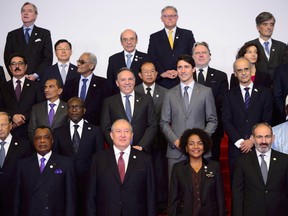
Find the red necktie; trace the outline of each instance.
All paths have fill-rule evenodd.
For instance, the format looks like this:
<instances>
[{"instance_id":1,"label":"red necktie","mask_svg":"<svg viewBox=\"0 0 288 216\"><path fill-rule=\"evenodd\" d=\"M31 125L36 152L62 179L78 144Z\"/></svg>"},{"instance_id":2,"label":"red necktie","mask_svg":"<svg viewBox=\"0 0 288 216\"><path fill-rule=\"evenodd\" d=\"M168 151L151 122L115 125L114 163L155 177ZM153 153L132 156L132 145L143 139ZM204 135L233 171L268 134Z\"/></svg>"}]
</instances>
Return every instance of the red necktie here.
<instances>
[{"instance_id":1,"label":"red necktie","mask_svg":"<svg viewBox=\"0 0 288 216\"><path fill-rule=\"evenodd\" d=\"M120 177L121 182L122 184L125 176L125 163L123 157L124 152L120 152L120 156L118 160L118 169Z\"/></svg>"}]
</instances>

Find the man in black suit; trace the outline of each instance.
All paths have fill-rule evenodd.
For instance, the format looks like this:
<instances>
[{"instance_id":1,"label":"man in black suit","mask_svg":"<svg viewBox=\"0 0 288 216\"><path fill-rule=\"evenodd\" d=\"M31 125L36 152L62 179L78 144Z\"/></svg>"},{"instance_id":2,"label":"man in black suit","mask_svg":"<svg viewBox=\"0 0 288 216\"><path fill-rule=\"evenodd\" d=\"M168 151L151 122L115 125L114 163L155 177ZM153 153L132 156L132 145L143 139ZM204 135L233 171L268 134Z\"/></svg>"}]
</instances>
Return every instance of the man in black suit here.
<instances>
[{"instance_id":1,"label":"man in black suit","mask_svg":"<svg viewBox=\"0 0 288 216\"><path fill-rule=\"evenodd\" d=\"M111 95L111 89L106 79L92 74L96 67L97 63L97 58L93 53L85 52L80 57L77 61L78 68L77 70L80 75L80 78L75 78L66 83L64 87L62 98L64 101L68 101L71 97L79 97L83 100L85 104L86 110L84 117L89 123L96 125L100 125L101 107L102 109L103 102L105 98Z\"/></svg>"},{"instance_id":2,"label":"man in black suit","mask_svg":"<svg viewBox=\"0 0 288 216\"><path fill-rule=\"evenodd\" d=\"M7 112L11 115L13 123L13 127L12 134L16 136L28 138L27 132L27 128L30 117L31 110L33 105L41 102L45 100L43 90L40 84L36 82L30 80L25 77L27 66L26 60L24 56L17 54L13 54L9 60L10 64L9 68L13 75L12 79L7 82L0 85L0 110Z\"/></svg>"},{"instance_id":3,"label":"man in black suit","mask_svg":"<svg viewBox=\"0 0 288 216\"><path fill-rule=\"evenodd\" d=\"M87 216L103 215L124 216L157 216L156 209L155 190L152 164L151 157L145 153L132 148L130 144L133 138L133 132L131 124L126 119L119 119L113 123L110 135L114 146L107 150L99 152L93 157L92 165L90 175L88 200L87 201Z\"/></svg>"},{"instance_id":4,"label":"man in black suit","mask_svg":"<svg viewBox=\"0 0 288 216\"><path fill-rule=\"evenodd\" d=\"M124 50L109 57L108 67L107 72L107 79L112 88L113 95L114 94L119 93L119 89L116 84L115 81L117 78L117 72L120 68L125 67L130 68L133 72L136 79L136 85L138 85L142 82L140 78L138 77L138 73L139 69L142 64L143 63L149 59L147 54L136 50L136 46L138 42L138 38L137 33L130 29L127 29L121 33L120 38L121 44Z\"/></svg>"},{"instance_id":5,"label":"man in black suit","mask_svg":"<svg viewBox=\"0 0 288 216\"><path fill-rule=\"evenodd\" d=\"M284 216L288 215L288 211L287 207L288 203L288 157L287 155L271 149L271 145L274 139L274 137L271 126L266 123L259 123L253 127L252 134L252 140L255 146L255 149L240 157L236 162L232 188L233 197L232 204L232 216L259 216L270 215Z\"/></svg>"},{"instance_id":6,"label":"man in black suit","mask_svg":"<svg viewBox=\"0 0 288 216\"><path fill-rule=\"evenodd\" d=\"M58 155L52 151L53 139L52 132L49 127L44 126L36 129L34 137L34 146L37 153L28 158L18 161L17 166L17 173L15 178L17 182L15 202L16 215L24 215L37 216L41 215L52 216L76 216L76 202L77 198L76 191L76 182L73 164L72 160L70 158Z\"/></svg>"},{"instance_id":7,"label":"man in black suit","mask_svg":"<svg viewBox=\"0 0 288 216\"><path fill-rule=\"evenodd\" d=\"M44 85L47 79L57 79L61 86L63 86L70 80L74 78L78 78L81 76L80 75L77 71L77 66L73 64L70 62L70 58L72 54L72 44L68 41L65 39L61 39L56 42L54 46L55 54L58 60L59 61L55 64L46 68L41 79L41 83Z\"/></svg>"},{"instance_id":8,"label":"man in black suit","mask_svg":"<svg viewBox=\"0 0 288 216\"><path fill-rule=\"evenodd\" d=\"M8 114L4 112L0 112L0 142L1 146L0 153L0 216L9 216L13 215L13 191L15 187L13 180L14 174L16 167L16 162L20 159L30 156L31 148L29 142L23 138L19 139L11 135L10 132L12 128L12 122L11 118Z\"/></svg>"},{"instance_id":9,"label":"man in black suit","mask_svg":"<svg viewBox=\"0 0 288 216\"><path fill-rule=\"evenodd\" d=\"M177 27L178 13L177 9L172 6L167 6L161 10L161 20L164 24L164 29L150 35L150 40L148 50L148 54L150 58L154 63L159 74L156 83L164 87L169 89L175 86L179 83L179 79L177 75L176 66L176 62L179 56L183 54L191 54L192 47L195 42L193 34L190 30L182 29Z\"/></svg>"},{"instance_id":10,"label":"man in black suit","mask_svg":"<svg viewBox=\"0 0 288 216\"><path fill-rule=\"evenodd\" d=\"M151 145L157 132L157 121L152 97L148 95L139 93L134 91L135 82L135 78L133 73L131 69L125 68L121 68L118 73L116 83L121 92L104 100L101 117L101 127L106 139L106 140L110 147L112 148L113 142L110 136L111 128L113 122L119 119L125 119L130 121L134 131L133 142L132 144L135 149L141 150L150 151Z\"/></svg>"},{"instance_id":11,"label":"man in black suit","mask_svg":"<svg viewBox=\"0 0 288 216\"><path fill-rule=\"evenodd\" d=\"M226 91L228 91L228 81L226 73L223 72L210 67L209 64L211 57L209 46L206 42L198 42L194 44L192 51L192 56L195 62L196 67L196 71L193 75L194 80L199 83L206 86L211 88L213 93L217 114L218 121L218 125L216 130L211 137L213 142L211 153L212 153L212 159L219 161L220 153L220 148L221 140L224 135L224 131L221 119L222 109L223 98Z\"/></svg>"},{"instance_id":12,"label":"man in black suit","mask_svg":"<svg viewBox=\"0 0 288 216\"><path fill-rule=\"evenodd\" d=\"M232 181L235 162L236 159L243 154L250 152L253 146L252 140L250 139L252 128L255 124L262 122L270 122L272 117L272 97L270 89L262 86L254 85L251 79L251 63L245 58L239 58L233 63L234 72L239 81L239 86L233 88L226 93L224 97L223 106L222 118L224 130L225 130L228 136L229 140L228 154L230 170L230 176Z\"/></svg>"},{"instance_id":13,"label":"man in black suit","mask_svg":"<svg viewBox=\"0 0 288 216\"><path fill-rule=\"evenodd\" d=\"M53 60L52 43L51 38L50 31L36 26L34 23L36 19L38 14L38 10L36 6L29 2L25 2L21 9L21 16L23 24L23 27L12 31L8 33L4 53L4 60L7 70L12 78L12 72L9 66L10 64L10 56L14 53L21 53L26 57L28 65L27 72L27 79L34 80L40 78L43 74L44 69L52 64Z\"/></svg>"},{"instance_id":14,"label":"man in black suit","mask_svg":"<svg viewBox=\"0 0 288 216\"><path fill-rule=\"evenodd\" d=\"M257 68L259 71L269 73L272 80L273 78L274 72L277 67L284 63L285 52L287 48L286 44L280 41L275 40L271 38L274 30L275 22L276 22L275 18L271 13L267 12L262 12L255 18L257 31L259 32L259 38L249 41L254 43L260 48L261 54L257 63Z\"/></svg>"},{"instance_id":15,"label":"man in black suit","mask_svg":"<svg viewBox=\"0 0 288 216\"><path fill-rule=\"evenodd\" d=\"M104 145L103 136L100 128L89 123L84 120L83 117L86 111L84 102L78 97L73 97L67 102L68 110L69 122L63 126L54 130L54 148L55 152L61 155L67 156L73 159L76 174L77 182L77 197L79 198L78 203L77 215L82 215L81 212L83 212L85 201L85 197L87 190L86 185L87 187L88 175L92 159L92 155L98 151L103 149Z\"/></svg>"}]
</instances>

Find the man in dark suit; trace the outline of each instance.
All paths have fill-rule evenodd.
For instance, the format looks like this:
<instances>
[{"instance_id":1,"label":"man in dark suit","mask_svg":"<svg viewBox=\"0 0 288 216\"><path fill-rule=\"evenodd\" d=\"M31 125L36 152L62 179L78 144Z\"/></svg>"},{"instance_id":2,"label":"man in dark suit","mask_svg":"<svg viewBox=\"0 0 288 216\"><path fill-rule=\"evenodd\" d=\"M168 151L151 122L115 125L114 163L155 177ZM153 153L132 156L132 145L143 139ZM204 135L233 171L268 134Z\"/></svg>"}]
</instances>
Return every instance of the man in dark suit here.
<instances>
[{"instance_id":1,"label":"man in dark suit","mask_svg":"<svg viewBox=\"0 0 288 216\"><path fill-rule=\"evenodd\" d=\"M81 76L80 75L77 71L77 66L69 62L72 54L72 44L68 41L65 39L61 39L56 42L54 46L55 52L55 54L58 60L59 61L55 64L46 68L41 79L41 83L44 85L47 79L57 79L60 84L62 87L70 80L74 78L78 78Z\"/></svg>"},{"instance_id":2,"label":"man in dark suit","mask_svg":"<svg viewBox=\"0 0 288 216\"><path fill-rule=\"evenodd\" d=\"M257 16L255 20L257 29L259 33L259 38L249 41L254 43L260 48L261 54L257 63L257 68L259 71L269 73L272 80L273 78L274 72L277 67L284 63L285 52L287 49L287 45L280 41L275 40L271 38L273 33L276 20L272 14L268 12L262 12Z\"/></svg>"},{"instance_id":3,"label":"man in dark suit","mask_svg":"<svg viewBox=\"0 0 288 216\"><path fill-rule=\"evenodd\" d=\"M131 122L134 131L133 142L132 144L135 149L141 150L150 151L151 145L157 132L157 122L153 100L149 95L139 93L134 91L135 82L135 78L133 73L131 69L125 68L121 68L118 73L116 83L121 92L106 99L105 99L102 110L101 119L101 127L106 139L106 140L110 147L112 148L113 142L110 136L111 129L112 123L118 119L125 119Z\"/></svg>"},{"instance_id":4,"label":"man in dark suit","mask_svg":"<svg viewBox=\"0 0 288 216\"><path fill-rule=\"evenodd\" d=\"M259 123L253 127L252 134L252 140L255 146L255 149L237 159L235 167L232 189L233 196L232 205L232 215L235 216L265 216L263 215L272 216L270 215L284 216L288 215L288 211L287 207L288 203L288 157L287 155L271 149L271 145L274 139L274 137L271 126L266 123Z\"/></svg>"},{"instance_id":5,"label":"man in dark suit","mask_svg":"<svg viewBox=\"0 0 288 216\"><path fill-rule=\"evenodd\" d=\"M33 141L34 132L37 127L41 126L45 126L50 127L52 131L57 128L66 124L67 120L67 106L65 102L59 99L60 94L62 93L62 89L58 80L54 79L48 79L45 84L44 91L46 97L46 101L36 104L32 108L31 115L28 127L28 132L30 140Z\"/></svg>"},{"instance_id":6,"label":"man in dark suit","mask_svg":"<svg viewBox=\"0 0 288 216\"><path fill-rule=\"evenodd\" d=\"M67 156L73 159L77 182L77 197L79 198L77 208L77 215L82 215L84 207L85 201L85 197L87 190L86 185L87 187L88 175L92 159L92 155L98 151L103 149L104 145L103 136L100 128L91 124L87 122L83 119L86 110L85 105L81 99L77 97L72 97L68 102L68 110L69 122L63 126L54 130L54 151L61 155Z\"/></svg>"},{"instance_id":7,"label":"man in dark suit","mask_svg":"<svg viewBox=\"0 0 288 216\"><path fill-rule=\"evenodd\" d=\"M213 93L217 114L218 121L218 125L216 130L211 137L213 142L211 153L212 153L212 159L219 161L220 153L220 148L221 140L224 135L224 131L221 118L222 110L222 106L224 94L228 89L228 81L226 73L223 72L210 67L209 64L211 57L209 46L206 42L198 42L194 44L192 51L192 56L195 62L196 68L196 72L194 72L193 77L195 81L201 84L211 88Z\"/></svg>"},{"instance_id":8,"label":"man in dark suit","mask_svg":"<svg viewBox=\"0 0 288 216\"><path fill-rule=\"evenodd\" d=\"M113 123L110 135L114 146L107 150L99 152L94 156L90 173L89 192L87 203L87 216L103 215L124 216L157 216L156 209L155 190L152 164L151 157L145 153L132 148L130 144L133 138L133 132L131 124L126 119L120 119Z\"/></svg>"},{"instance_id":9,"label":"man in dark suit","mask_svg":"<svg viewBox=\"0 0 288 216\"><path fill-rule=\"evenodd\" d=\"M44 69L52 64L53 59L52 44L51 38L50 31L36 26L34 23L36 19L38 14L38 9L33 3L25 2L21 9L21 16L23 24L23 27L12 31L8 33L4 53L4 59L6 67L11 77L12 77L12 72L9 66L10 64L10 56L14 53L21 53L26 57L28 65L27 72L27 79L34 80L40 78L43 74Z\"/></svg>"},{"instance_id":10,"label":"man in dark suit","mask_svg":"<svg viewBox=\"0 0 288 216\"><path fill-rule=\"evenodd\" d=\"M245 58L239 58L233 63L234 72L239 81L239 86L233 88L225 94L223 102L223 109L222 116L223 126L228 136L229 140L228 154L230 170L230 176L232 181L235 162L236 158L237 158L244 153L248 153L254 145L251 139L250 139L252 128L255 124L262 122L270 122L272 117L272 97L270 89L262 86L254 85L251 79L251 63Z\"/></svg>"},{"instance_id":11,"label":"man in dark suit","mask_svg":"<svg viewBox=\"0 0 288 216\"><path fill-rule=\"evenodd\" d=\"M92 53L87 52L82 54L77 62L78 66L77 72L80 74L80 78L75 78L66 83L64 87L62 98L64 101L68 101L71 97L79 97L83 100L85 104L86 110L84 117L89 123L96 125L100 125L101 107L102 109L103 102L105 98L111 95L111 89L106 79L92 74L95 69L97 64L97 60L96 56Z\"/></svg>"},{"instance_id":12,"label":"man in dark suit","mask_svg":"<svg viewBox=\"0 0 288 216\"><path fill-rule=\"evenodd\" d=\"M70 158L58 155L52 151L53 139L52 132L49 127L44 126L36 129L34 137L34 146L37 153L31 157L18 161L16 179L17 181L15 203L16 215L35 216L43 215L50 216L76 216L76 182L73 164L72 160Z\"/></svg>"},{"instance_id":13,"label":"man in dark suit","mask_svg":"<svg viewBox=\"0 0 288 216\"><path fill-rule=\"evenodd\" d=\"M179 83L179 79L177 75L176 66L176 62L179 56L183 54L191 54L192 47L195 42L193 34L190 30L182 29L176 26L178 18L178 13L176 8L172 6L167 6L161 10L161 20L164 24L165 28L157 32L150 35L150 40L148 50L148 54L150 58L154 63L159 74L156 83L164 87L169 89L175 86Z\"/></svg>"},{"instance_id":14,"label":"man in dark suit","mask_svg":"<svg viewBox=\"0 0 288 216\"><path fill-rule=\"evenodd\" d=\"M142 64L143 63L149 59L147 54L136 50L136 46L138 42L138 38L137 33L130 29L127 29L121 33L120 38L121 44L124 50L109 57L108 67L107 72L107 79L112 88L113 95L114 94L119 93L119 89L116 84L115 82L117 78L117 73L120 68L125 67L130 68L133 72L136 79L136 85L138 85L142 82L140 78L138 77L138 73L139 69Z\"/></svg>"},{"instance_id":15,"label":"man in dark suit","mask_svg":"<svg viewBox=\"0 0 288 216\"><path fill-rule=\"evenodd\" d=\"M41 102L45 100L43 90L40 84L36 82L30 80L25 77L27 66L26 60L24 56L17 54L13 54L9 60L10 64L10 70L13 76L12 79L7 82L0 85L0 110L7 112L11 115L13 123L13 127L12 134L16 136L28 138L27 132L27 128L30 117L31 110L33 105Z\"/></svg>"},{"instance_id":16,"label":"man in dark suit","mask_svg":"<svg viewBox=\"0 0 288 216\"><path fill-rule=\"evenodd\" d=\"M13 215L13 191L15 187L13 180L15 169L16 171L16 162L20 159L30 156L31 148L29 142L23 138L19 139L11 135L10 132L12 128L12 122L11 118L8 114L4 112L0 112L0 142L1 146L0 153L0 209L0 216L9 216Z\"/></svg>"}]
</instances>

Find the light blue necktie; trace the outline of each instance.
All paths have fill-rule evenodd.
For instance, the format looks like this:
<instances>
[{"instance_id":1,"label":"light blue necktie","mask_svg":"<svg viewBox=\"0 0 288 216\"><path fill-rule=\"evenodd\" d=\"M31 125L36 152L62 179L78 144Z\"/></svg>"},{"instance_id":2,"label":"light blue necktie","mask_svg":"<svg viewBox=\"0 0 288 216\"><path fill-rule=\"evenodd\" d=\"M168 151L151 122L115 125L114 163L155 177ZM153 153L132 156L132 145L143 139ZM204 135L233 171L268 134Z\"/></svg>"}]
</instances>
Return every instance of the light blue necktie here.
<instances>
[{"instance_id":1,"label":"light blue necktie","mask_svg":"<svg viewBox=\"0 0 288 216\"><path fill-rule=\"evenodd\" d=\"M24 33L26 44L30 43L29 42L30 35L29 34L30 28L26 28L25 31L25 35Z\"/></svg>"},{"instance_id":2,"label":"light blue necktie","mask_svg":"<svg viewBox=\"0 0 288 216\"><path fill-rule=\"evenodd\" d=\"M126 99L125 104L126 114L128 118L129 122L131 122L132 116L131 106L129 98L131 95L128 95L124 96Z\"/></svg>"},{"instance_id":3,"label":"light blue necktie","mask_svg":"<svg viewBox=\"0 0 288 216\"><path fill-rule=\"evenodd\" d=\"M1 147L0 152L0 165L2 169L3 163L4 165L5 155L5 151L4 146L6 142L0 142Z\"/></svg>"},{"instance_id":4,"label":"light blue necktie","mask_svg":"<svg viewBox=\"0 0 288 216\"><path fill-rule=\"evenodd\" d=\"M265 43L264 41L264 46L265 50L269 57L270 55L269 43L267 40Z\"/></svg>"},{"instance_id":5,"label":"light blue necktie","mask_svg":"<svg viewBox=\"0 0 288 216\"><path fill-rule=\"evenodd\" d=\"M127 68L129 68L130 70L131 64L131 60L132 54L128 54L126 55L127 59Z\"/></svg>"},{"instance_id":6,"label":"light blue necktie","mask_svg":"<svg viewBox=\"0 0 288 216\"><path fill-rule=\"evenodd\" d=\"M83 84L82 85L80 93L80 98L84 101L85 101L86 93L87 85L86 84L88 80L89 79L85 78L83 79L82 80Z\"/></svg>"}]
</instances>

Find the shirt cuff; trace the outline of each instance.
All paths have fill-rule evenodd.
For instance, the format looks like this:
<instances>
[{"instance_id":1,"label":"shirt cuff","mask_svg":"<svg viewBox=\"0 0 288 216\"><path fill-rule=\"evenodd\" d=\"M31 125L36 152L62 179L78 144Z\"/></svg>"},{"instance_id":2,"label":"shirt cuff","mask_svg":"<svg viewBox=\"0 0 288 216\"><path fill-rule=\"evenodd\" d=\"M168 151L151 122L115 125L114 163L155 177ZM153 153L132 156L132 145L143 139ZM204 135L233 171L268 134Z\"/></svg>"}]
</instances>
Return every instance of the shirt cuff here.
<instances>
[{"instance_id":1,"label":"shirt cuff","mask_svg":"<svg viewBox=\"0 0 288 216\"><path fill-rule=\"evenodd\" d=\"M238 148L240 148L240 144L244 141L244 139L240 139L233 144Z\"/></svg>"}]
</instances>

